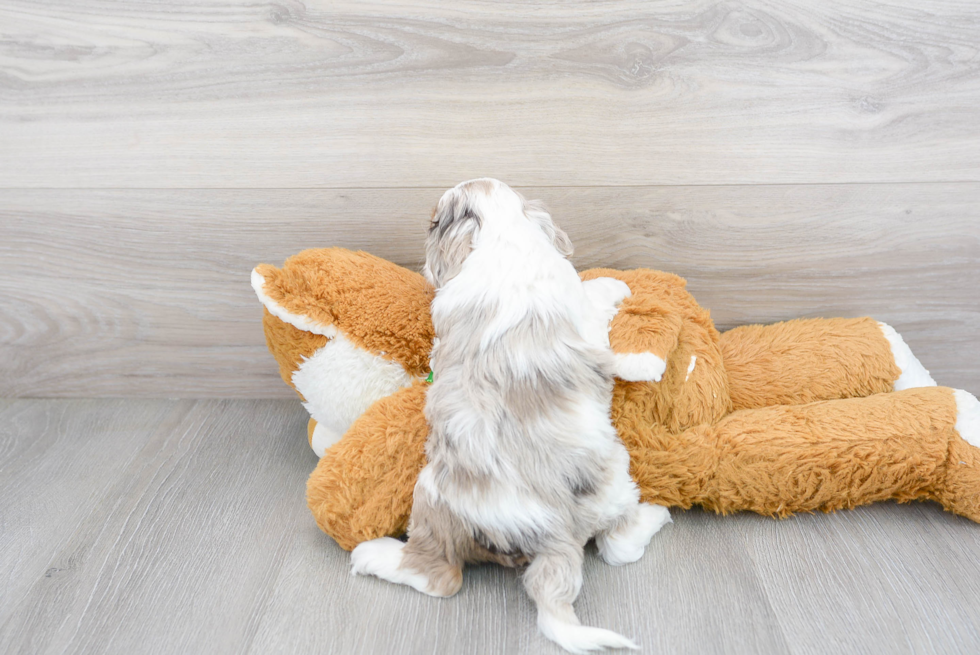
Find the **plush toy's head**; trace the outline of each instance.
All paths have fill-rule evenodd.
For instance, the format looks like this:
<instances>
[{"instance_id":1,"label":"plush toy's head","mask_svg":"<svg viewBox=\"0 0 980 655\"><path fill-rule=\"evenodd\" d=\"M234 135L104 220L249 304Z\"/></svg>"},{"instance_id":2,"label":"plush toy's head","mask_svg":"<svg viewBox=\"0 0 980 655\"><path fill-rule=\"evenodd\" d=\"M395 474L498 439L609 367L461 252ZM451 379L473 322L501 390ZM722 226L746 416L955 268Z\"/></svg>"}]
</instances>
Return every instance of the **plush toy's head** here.
<instances>
[{"instance_id":1,"label":"plush toy's head","mask_svg":"<svg viewBox=\"0 0 980 655\"><path fill-rule=\"evenodd\" d=\"M265 308L263 319L268 346L278 362L282 378L300 394L308 411L316 422L318 432L312 444L319 454L343 435L354 420L374 402L427 375L433 332L429 311L434 289L420 275L371 255L338 248L304 251L288 259L281 269L263 263L252 271L252 286Z\"/></svg>"}]
</instances>

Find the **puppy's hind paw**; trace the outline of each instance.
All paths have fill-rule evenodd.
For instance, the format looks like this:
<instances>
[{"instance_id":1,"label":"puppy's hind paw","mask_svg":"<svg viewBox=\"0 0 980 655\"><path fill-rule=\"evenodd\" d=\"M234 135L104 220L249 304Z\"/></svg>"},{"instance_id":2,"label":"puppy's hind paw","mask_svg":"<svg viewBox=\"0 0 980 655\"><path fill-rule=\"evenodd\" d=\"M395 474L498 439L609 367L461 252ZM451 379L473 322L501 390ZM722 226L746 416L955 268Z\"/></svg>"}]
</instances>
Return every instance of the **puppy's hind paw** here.
<instances>
[{"instance_id":1,"label":"puppy's hind paw","mask_svg":"<svg viewBox=\"0 0 980 655\"><path fill-rule=\"evenodd\" d=\"M427 577L417 572L401 568L403 553L404 543L394 538L386 537L364 542L355 547L351 554L351 575L372 575L395 583L408 585L424 593L428 593L429 581Z\"/></svg>"},{"instance_id":2,"label":"puppy's hind paw","mask_svg":"<svg viewBox=\"0 0 980 655\"><path fill-rule=\"evenodd\" d=\"M641 558L652 537L666 524L672 522L668 508L658 505L642 503L637 506L634 516L626 523L611 531L596 536L596 542L600 555L606 563L616 566L634 562Z\"/></svg>"},{"instance_id":3,"label":"puppy's hind paw","mask_svg":"<svg viewBox=\"0 0 980 655\"><path fill-rule=\"evenodd\" d=\"M385 537L360 543L351 553L351 575L373 575L387 579L393 575L400 565L402 557L402 550L405 544L395 538Z\"/></svg>"}]
</instances>

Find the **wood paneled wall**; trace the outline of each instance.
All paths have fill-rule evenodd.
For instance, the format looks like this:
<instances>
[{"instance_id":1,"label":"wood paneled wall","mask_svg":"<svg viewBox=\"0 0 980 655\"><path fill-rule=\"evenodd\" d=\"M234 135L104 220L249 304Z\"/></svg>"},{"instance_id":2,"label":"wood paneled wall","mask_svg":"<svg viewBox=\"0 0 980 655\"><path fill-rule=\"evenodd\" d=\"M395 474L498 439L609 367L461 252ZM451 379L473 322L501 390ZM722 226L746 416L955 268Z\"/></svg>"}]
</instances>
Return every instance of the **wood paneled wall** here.
<instances>
[{"instance_id":1,"label":"wood paneled wall","mask_svg":"<svg viewBox=\"0 0 980 655\"><path fill-rule=\"evenodd\" d=\"M871 314L896 326L940 383L980 391L980 6L971 0L902 2L776 2L388 3L95 0L0 0L0 396L288 396L265 346L247 272L258 262L278 263L301 248L335 245L366 250L412 267L419 265L427 213L445 187L472 176L493 175L547 202L575 241L577 266L657 267L683 275L721 327L806 316Z\"/></svg>"}]
</instances>

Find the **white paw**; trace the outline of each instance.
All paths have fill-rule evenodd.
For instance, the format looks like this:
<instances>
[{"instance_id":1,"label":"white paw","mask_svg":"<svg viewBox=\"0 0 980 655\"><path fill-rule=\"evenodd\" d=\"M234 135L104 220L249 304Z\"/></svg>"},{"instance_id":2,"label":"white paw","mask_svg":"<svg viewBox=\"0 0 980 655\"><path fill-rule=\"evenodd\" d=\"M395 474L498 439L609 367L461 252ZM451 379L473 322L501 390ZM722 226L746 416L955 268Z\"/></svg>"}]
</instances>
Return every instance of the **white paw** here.
<instances>
[{"instance_id":1,"label":"white paw","mask_svg":"<svg viewBox=\"0 0 980 655\"><path fill-rule=\"evenodd\" d=\"M596 542L600 555L607 564L617 566L635 562L641 558L651 538L666 524L672 522L669 511L666 507L647 503L642 503L637 506L637 510L632 520L628 523L611 532L597 535Z\"/></svg>"},{"instance_id":2,"label":"white paw","mask_svg":"<svg viewBox=\"0 0 980 655\"><path fill-rule=\"evenodd\" d=\"M328 448L340 440L343 435L335 432L326 427L323 423L318 422L314 429L311 439L311 446L317 456L322 458Z\"/></svg>"},{"instance_id":3,"label":"white paw","mask_svg":"<svg viewBox=\"0 0 980 655\"><path fill-rule=\"evenodd\" d=\"M583 283L586 293L592 302L598 307L604 307L608 306L615 307L619 305L623 300L631 295L631 291L628 285L622 281L614 278L600 277Z\"/></svg>"},{"instance_id":4,"label":"white paw","mask_svg":"<svg viewBox=\"0 0 980 655\"><path fill-rule=\"evenodd\" d=\"M956 430L962 438L973 446L980 448L980 401L972 394L963 390L954 390L954 396L957 407L957 421L955 425Z\"/></svg>"},{"instance_id":5,"label":"white paw","mask_svg":"<svg viewBox=\"0 0 980 655\"><path fill-rule=\"evenodd\" d=\"M427 577L417 572L400 568L405 543L391 537L386 537L363 542L355 547L351 554L351 575L372 575L395 583L408 585L424 593L428 593L429 581Z\"/></svg>"},{"instance_id":6,"label":"white paw","mask_svg":"<svg viewBox=\"0 0 980 655\"><path fill-rule=\"evenodd\" d=\"M590 343L601 348L609 348L609 332L611 321L618 312L618 306L624 298L631 294L629 287L621 281L611 278L597 278L583 283L583 289L591 306L591 310L585 318L582 328L583 337Z\"/></svg>"},{"instance_id":7,"label":"white paw","mask_svg":"<svg viewBox=\"0 0 980 655\"><path fill-rule=\"evenodd\" d=\"M914 355L899 333L890 326L881 322L877 322L890 346L896 365L900 369L901 374L894 384L894 391L898 391L911 388L936 386L936 383L921 363Z\"/></svg>"},{"instance_id":8,"label":"white paw","mask_svg":"<svg viewBox=\"0 0 980 655\"><path fill-rule=\"evenodd\" d=\"M616 353L615 358L615 376L626 381L660 381L666 369L666 362L661 358L651 353L640 353L620 354Z\"/></svg>"}]
</instances>

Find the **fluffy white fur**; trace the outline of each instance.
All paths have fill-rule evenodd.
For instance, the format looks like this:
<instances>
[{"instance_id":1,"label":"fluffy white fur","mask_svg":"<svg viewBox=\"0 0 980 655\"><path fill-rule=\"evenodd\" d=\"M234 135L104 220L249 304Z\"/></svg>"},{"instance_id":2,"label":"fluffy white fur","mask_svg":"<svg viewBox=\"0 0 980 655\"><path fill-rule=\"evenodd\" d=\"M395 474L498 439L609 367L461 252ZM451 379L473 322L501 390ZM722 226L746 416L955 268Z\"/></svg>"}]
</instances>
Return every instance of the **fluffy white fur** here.
<instances>
[{"instance_id":1,"label":"fluffy white fur","mask_svg":"<svg viewBox=\"0 0 980 655\"><path fill-rule=\"evenodd\" d=\"M389 581L410 586L421 592L431 595L438 595L431 592L429 588L429 580L427 576L400 568L405 543L393 538L387 537L361 543L351 552L351 575L373 575Z\"/></svg>"},{"instance_id":2,"label":"fluffy white fur","mask_svg":"<svg viewBox=\"0 0 980 655\"><path fill-rule=\"evenodd\" d=\"M629 639L606 630L581 626L571 606L581 587L581 566L585 542L596 535L602 556L613 565L638 560L653 534L670 520L666 508L639 504L639 492L629 473L629 457L610 420L612 377L622 363L609 350L608 328L620 302L631 293L623 282L604 278L583 284L567 258L572 246L547 213L498 181L486 179L463 183L442 196L430 229L424 273L438 289L431 310L437 339L431 356L435 378L427 397L426 416L431 428L426 448L428 462L417 482L408 543L403 547L382 539L359 545L353 553L354 572L371 574L437 595L450 595L460 587L462 563L487 560L512 565L529 561L523 581L538 610L538 625L544 635L575 654L603 648L636 648ZM622 368L636 379L660 379L663 363L633 355Z\"/></svg>"},{"instance_id":3,"label":"fluffy white fur","mask_svg":"<svg viewBox=\"0 0 980 655\"><path fill-rule=\"evenodd\" d=\"M961 438L976 447L980 447L980 401L972 394L963 390L954 390L954 396L957 407L957 420L955 427Z\"/></svg>"},{"instance_id":4,"label":"fluffy white fur","mask_svg":"<svg viewBox=\"0 0 980 655\"><path fill-rule=\"evenodd\" d=\"M344 433L328 428L322 423L317 423L311 436L310 445L317 457L322 458L328 449L342 438Z\"/></svg>"},{"instance_id":5,"label":"fluffy white fur","mask_svg":"<svg viewBox=\"0 0 980 655\"><path fill-rule=\"evenodd\" d=\"M623 300L631 295L631 291L626 283L612 278L598 278L581 283L586 296L593 307L593 311L587 317L583 332L586 339L591 342L609 348L609 325L618 312L619 305Z\"/></svg>"},{"instance_id":6,"label":"fluffy white fur","mask_svg":"<svg viewBox=\"0 0 980 655\"><path fill-rule=\"evenodd\" d=\"M292 381L305 400L304 405L317 424L313 436L312 445L318 457L322 457L326 449L341 438L356 418L360 416L375 402L412 383L413 379L400 364L386 360L355 345L339 330L334 328L334 337L312 355L304 360L293 374Z\"/></svg>"},{"instance_id":7,"label":"fluffy white fur","mask_svg":"<svg viewBox=\"0 0 980 655\"><path fill-rule=\"evenodd\" d=\"M639 516L637 521L624 525L617 529L597 536L596 541L600 556L610 565L619 566L637 561L643 556L646 546L654 535L665 525L672 522L668 509L662 506L644 503L639 506L638 512Z\"/></svg>"},{"instance_id":8,"label":"fluffy white fur","mask_svg":"<svg viewBox=\"0 0 980 655\"><path fill-rule=\"evenodd\" d=\"M928 371L914 355L899 333L887 324L880 322L878 324L889 344L896 364L901 371L900 377L895 381L894 386L895 391L921 387L936 386L935 382Z\"/></svg>"},{"instance_id":9,"label":"fluffy white fur","mask_svg":"<svg viewBox=\"0 0 980 655\"><path fill-rule=\"evenodd\" d=\"M666 369L666 362L652 353L634 353L624 354L616 353L615 357L616 363L616 376L625 381L660 381Z\"/></svg>"}]
</instances>

